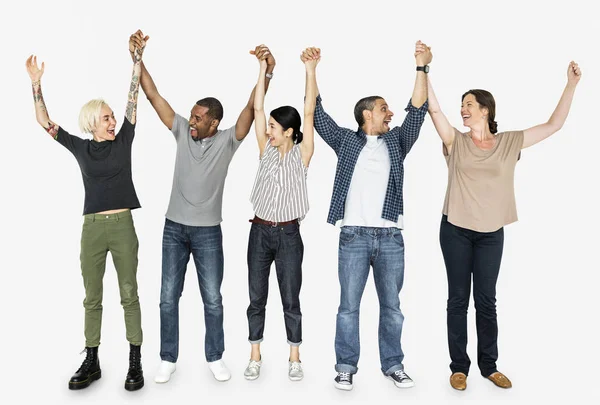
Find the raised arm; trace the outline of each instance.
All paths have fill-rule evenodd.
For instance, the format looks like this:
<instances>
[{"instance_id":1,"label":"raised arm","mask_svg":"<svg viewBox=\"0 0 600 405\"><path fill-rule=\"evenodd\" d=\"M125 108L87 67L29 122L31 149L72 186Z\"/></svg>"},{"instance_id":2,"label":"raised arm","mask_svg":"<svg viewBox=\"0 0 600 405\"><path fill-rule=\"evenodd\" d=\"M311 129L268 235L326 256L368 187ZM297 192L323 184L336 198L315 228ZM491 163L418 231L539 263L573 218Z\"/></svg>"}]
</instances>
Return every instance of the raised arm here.
<instances>
[{"instance_id":1,"label":"raised arm","mask_svg":"<svg viewBox=\"0 0 600 405\"><path fill-rule=\"evenodd\" d=\"M267 141L266 129L266 118L264 110L265 86L267 67L267 63L265 59L259 59L259 63L260 65L258 81L253 91L254 96L253 105L253 111L255 130L257 141L259 148L259 156L262 157ZM236 137L237 139L237 132Z\"/></svg>"},{"instance_id":2,"label":"raised arm","mask_svg":"<svg viewBox=\"0 0 600 405\"><path fill-rule=\"evenodd\" d=\"M428 78L428 112L431 118L435 128L444 145L445 145L449 152L451 148L454 140L455 133L454 129L441 109L433 88L429 76Z\"/></svg>"},{"instance_id":3,"label":"raised arm","mask_svg":"<svg viewBox=\"0 0 600 405\"><path fill-rule=\"evenodd\" d=\"M140 47L136 46L134 50L133 60L134 62L130 88L128 95L128 101L125 115L127 120L134 126L136 122L137 110L137 105L140 81L142 56L145 46L145 40Z\"/></svg>"},{"instance_id":4,"label":"raised arm","mask_svg":"<svg viewBox=\"0 0 600 405\"><path fill-rule=\"evenodd\" d=\"M324 141L333 149L336 154L338 153L342 138L346 132L353 132L350 130L339 126L324 110L319 92L317 86L317 95L315 99L316 104L314 114L314 128ZM301 59L303 63L312 58L308 50L304 50L301 55ZM316 85L316 75L315 77L315 87Z\"/></svg>"},{"instance_id":5,"label":"raised arm","mask_svg":"<svg viewBox=\"0 0 600 405\"><path fill-rule=\"evenodd\" d=\"M236 139L239 141L243 140L248 134L254 118L254 106L256 86L252 91L247 104L240 114L236 123ZM266 75L263 86L264 92L266 95L276 62L268 47L263 44L255 47L255 49L250 51L250 54L255 55L260 60L266 60L266 71L263 73ZM264 147L264 143L263 145L258 147ZM261 151L261 157L262 155L262 149ZM260 138L259 140L258 139L260 145Z\"/></svg>"},{"instance_id":6,"label":"raised arm","mask_svg":"<svg viewBox=\"0 0 600 405\"><path fill-rule=\"evenodd\" d=\"M409 152L418 138L422 125L424 121L424 117L427 112L427 74L423 71L416 71L415 85L412 94L411 101L405 110L408 112L400 128L400 145L402 150L405 155ZM432 59L432 55L429 47L419 41L415 44L420 51L414 53L417 67L428 65Z\"/></svg>"},{"instance_id":7,"label":"raised arm","mask_svg":"<svg viewBox=\"0 0 600 405\"><path fill-rule=\"evenodd\" d=\"M304 112L303 141L300 144L301 153L303 161L305 167L308 167L314 151L314 119L318 89L316 79L316 67L320 60L320 48L311 47L303 52L310 56L310 59L301 58L305 65L306 73Z\"/></svg>"},{"instance_id":8,"label":"raised arm","mask_svg":"<svg viewBox=\"0 0 600 405\"><path fill-rule=\"evenodd\" d=\"M172 129L175 115L174 111L167 101L161 96L151 76L142 61L140 64L141 71L140 78L140 84L147 98L157 113L164 125L171 130ZM135 61L135 56L134 52L136 47L142 48L144 44L149 38L148 36L144 36L142 32L139 30L130 36L129 45L129 49L133 60Z\"/></svg>"},{"instance_id":9,"label":"raised arm","mask_svg":"<svg viewBox=\"0 0 600 405\"><path fill-rule=\"evenodd\" d=\"M535 144L547 138L562 128L565 122L569 112L575 91L577 85L581 77L581 71L576 62L571 61L568 67L567 74L567 83L557 106L549 119L546 123L535 126L524 131L524 139L522 148L526 148Z\"/></svg>"},{"instance_id":10,"label":"raised arm","mask_svg":"<svg viewBox=\"0 0 600 405\"><path fill-rule=\"evenodd\" d=\"M427 87L427 74L423 71L417 71L414 89L411 100L414 107L419 108L427 101L428 94ZM432 54L430 48L419 40L416 44L415 58L416 60L416 66L425 66L432 62Z\"/></svg>"},{"instance_id":11,"label":"raised arm","mask_svg":"<svg viewBox=\"0 0 600 405\"><path fill-rule=\"evenodd\" d=\"M32 55L26 60L26 67L32 83L32 89L37 122L54 138L57 136L59 126L50 119L44 100L41 89L41 78L44 72L44 65L43 61L40 69L37 64L37 58Z\"/></svg>"}]
</instances>

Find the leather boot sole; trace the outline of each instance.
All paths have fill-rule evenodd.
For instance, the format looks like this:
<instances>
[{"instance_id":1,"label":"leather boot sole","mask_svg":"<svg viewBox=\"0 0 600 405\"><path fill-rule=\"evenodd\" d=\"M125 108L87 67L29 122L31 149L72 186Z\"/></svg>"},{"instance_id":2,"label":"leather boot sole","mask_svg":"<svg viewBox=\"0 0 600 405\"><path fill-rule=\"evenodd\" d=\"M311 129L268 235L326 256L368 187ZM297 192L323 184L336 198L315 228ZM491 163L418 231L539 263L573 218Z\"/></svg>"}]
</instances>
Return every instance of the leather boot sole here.
<instances>
[{"instance_id":1,"label":"leather boot sole","mask_svg":"<svg viewBox=\"0 0 600 405\"><path fill-rule=\"evenodd\" d=\"M144 380L142 377L142 380L137 382L132 383L128 382L125 382L124 388L128 391L135 391L141 389L144 385Z\"/></svg>"},{"instance_id":2,"label":"leather boot sole","mask_svg":"<svg viewBox=\"0 0 600 405\"><path fill-rule=\"evenodd\" d=\"M69 381L69 386L67 387L71 390L77 390L87 388L92 382L101 378L101 370L98 370L98 371L91 374L90 375L86 380L78 382L75 382Z\"/></svg>"}]
</instances>

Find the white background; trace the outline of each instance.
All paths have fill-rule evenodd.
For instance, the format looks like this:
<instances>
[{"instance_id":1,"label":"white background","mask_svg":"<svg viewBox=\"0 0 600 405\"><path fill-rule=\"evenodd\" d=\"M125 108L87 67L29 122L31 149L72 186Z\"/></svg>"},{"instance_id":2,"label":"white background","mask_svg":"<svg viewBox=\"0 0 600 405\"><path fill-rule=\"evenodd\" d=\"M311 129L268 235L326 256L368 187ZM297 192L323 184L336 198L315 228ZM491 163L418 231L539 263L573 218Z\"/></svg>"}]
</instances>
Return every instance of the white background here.
<instances>
[{"instance_id":1,"label":"white background","mask_svg":"<svg viewBox=\"0 0 600 405\"><path fill-rule=\"evenodd\" d=\"M6 403L199 403L352 402L399 400L403 403L443 403L455 400L499 400L592 402L598 398L598 269L599 229L597 100L599 63L597 13L573 1L558 7L549 2L358 2L300 1L194 2L167 1L159 7L105 0L100 2L18 2L2 12L0 31L2 54L1 96L2 126L2 238L0 402ZM469 310L469 351L473 364L465 393L450 388L446 334L446 275L437 237L447 174L439 140L428 117L405 165L406 273L401 299L405 320L402 340L406 369L417 387L400 391L381 375L377 343L378 304L371 276L363 296L361 318L362 353L352 393L333 389L335 316L338 304L337 257L338 229L326 223L336 163L335 154L319 137L309 173L310 212L302 227L305 250L302 302L304 339L301 352L306 378L297 384L287 380L287 345L276 278L272 275L260 379L246 382L242 376L249 357L246 314L248 304L246 250L252 208L248 200L257 167L257 145L252 131L233 159L226 183L223 211L225 277L222 288L225 310L225 360L234 375L228 383L214 381L204 361L203 314L194 267L190 264L180 308L180 358L172 382L159 386L152 381L159 359L159 302L162 230L172 182L176 143L141 93L133 157L133 177L142 208L133 213L140 243L138 279L144 330L143 363L147 386L133 394L122 389L129 356L115 272L109 258L104 285L104 319L100 352L103 378L81 393L67 390L67 381L83 359L83 288L78 261L84 191L76 160L36 124L25 60L32 52L47 64L42 87L51 118L76 135L79 108L91 98L104 97L122 124L131 72L127 37L139 27L151 36L143 59L163 96L185 118L196 100L209 95L219 98L225 107L222 129L234 124L256 80L259 66L248 51L261 42L270 46L278 62L265 105L268 110L287 103L302 109L305 72L298 55L306 45L323 48L318 80L325 108L342 125L354 128L353 106L360 97L375 94L385 97L395 114L393 124L400 125L414 82L414 42L419 39L432 46L431 78L449 121L460 128L460 95L469 88L485 88L495 94L499 131L522 129L547 121L566 83L566 67L573 58L584 71L565 127L549 139L523 152L515 175L519 222L506 228L504 257L497 287L499 330L499 368L513 380L513 389L501 390L480 376L477 367L474 310Z\"/></svg>"}]
</instances>

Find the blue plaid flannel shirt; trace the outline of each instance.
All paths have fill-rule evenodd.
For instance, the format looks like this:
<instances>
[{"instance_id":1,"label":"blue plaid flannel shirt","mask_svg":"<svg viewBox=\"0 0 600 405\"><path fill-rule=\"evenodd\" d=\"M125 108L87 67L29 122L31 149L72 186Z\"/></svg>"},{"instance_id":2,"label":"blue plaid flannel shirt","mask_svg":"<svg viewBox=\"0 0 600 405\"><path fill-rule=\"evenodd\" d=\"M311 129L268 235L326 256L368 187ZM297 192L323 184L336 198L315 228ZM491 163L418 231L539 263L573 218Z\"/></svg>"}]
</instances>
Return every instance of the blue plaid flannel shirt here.
<instances>
[{"instance_id":1,"label":"blue plaid flannel shirt","mask_svg":"<svg viewBox=\"0 0 600 405\"><path fill-rule=\"evenodd\" d=\"M338 158L332 197L327 222L333 224L344 218L345 204L354 169L359 155L366 143L366 134L360 129L356 131L338 126L335 121L323 110L320 94L317 98L314 120L314 126L317 132L322 138L335 152ZM408 112L401 127L397 126L381 136L384 140L388 149L391 164L390 173L382 214L382 218L397 223L399 215L403 214L403 161L417 139L428 108L427 100L420 108L414 107L409 100L408 106L404 110Z\"/></svg>"}]
</instances>

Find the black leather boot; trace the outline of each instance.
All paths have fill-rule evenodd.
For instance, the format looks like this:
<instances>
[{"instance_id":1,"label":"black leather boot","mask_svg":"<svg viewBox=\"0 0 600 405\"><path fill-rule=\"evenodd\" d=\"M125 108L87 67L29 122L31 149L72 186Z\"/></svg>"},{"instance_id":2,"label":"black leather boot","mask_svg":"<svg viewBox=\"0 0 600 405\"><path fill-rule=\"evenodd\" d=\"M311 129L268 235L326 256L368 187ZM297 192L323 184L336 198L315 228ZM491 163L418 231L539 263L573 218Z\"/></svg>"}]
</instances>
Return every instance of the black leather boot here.
<instances>
[{"instance_id":1,"label":"black leather boot","mask_svg":"<svg viewBox=\"0 0 600 405\"><path fill-rule=\"evenodd\" d=\"M86 357L80 367L72 377L69 382L69 389L74 390L82 389L88 387L92 382L101 378L101 372L98 355L98 347L85 347Z\"/></svg>"},{"instance_id":2,"label":"black leather boot","mask_svg":"<svg viewBox=\"0 0 600 405\"><path fill-rule=\"evenodd\" d=\"M134 391L139 389L144 386L144 380L142 367L141 362L141 346L130 344L129 370L128 371L125 382L125 389L129 391Z\"/></svg>"}]
</instances>

